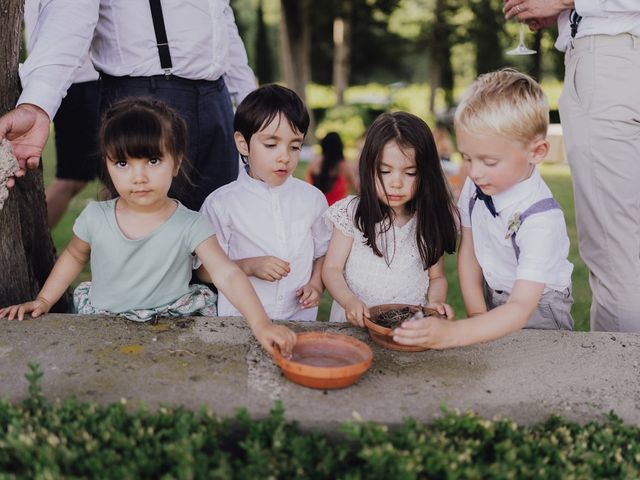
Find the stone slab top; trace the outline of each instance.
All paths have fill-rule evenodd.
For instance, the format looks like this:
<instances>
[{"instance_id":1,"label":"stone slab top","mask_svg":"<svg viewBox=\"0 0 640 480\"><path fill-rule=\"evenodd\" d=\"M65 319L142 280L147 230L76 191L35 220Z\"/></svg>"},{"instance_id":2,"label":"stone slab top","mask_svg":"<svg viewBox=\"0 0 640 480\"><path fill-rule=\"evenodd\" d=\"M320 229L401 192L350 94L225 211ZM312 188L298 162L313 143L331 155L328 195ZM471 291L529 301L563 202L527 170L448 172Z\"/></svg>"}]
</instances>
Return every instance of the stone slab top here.
<instances>
[{"instance_id":1,"label":"stone slab top","mask_svg":"<svg viewBox=\"0 0 640 480\"><path fill-rule=\"evenodd\" d=\"M296 331L327 331L350 335L372 346L373 365L356 384L340 390L316 390L296 385L285 378L269 355L259 346L243 318L198 317L160 320L156 325L142 324L111 317L52 314L20 322L0 320L0 397L19 403L27 394L26 374L31 360L39 363L44 373L42 387L46 397L53 400L75 395L80 400L104 404L125 400L134 409L142 402L148 408L170 405L195 409L206 405L219 416L232 416L242 406L256 419L266 416L276 400L282 400L288 420L296 420L303 428L334 429L343 421L355 418L398 426L408 416L427 423L441 415L441 406L462 411L471 410L486 418L510 418L519 424L539 423L553 413L583 423L590 420L601 420L612 410L627 423L640 424L640 334L524 330L493 342L443 351L400 352L383 349L370 340L367 331L350 325L321 322L281 322Z\"/></svg>"}]
</instances>

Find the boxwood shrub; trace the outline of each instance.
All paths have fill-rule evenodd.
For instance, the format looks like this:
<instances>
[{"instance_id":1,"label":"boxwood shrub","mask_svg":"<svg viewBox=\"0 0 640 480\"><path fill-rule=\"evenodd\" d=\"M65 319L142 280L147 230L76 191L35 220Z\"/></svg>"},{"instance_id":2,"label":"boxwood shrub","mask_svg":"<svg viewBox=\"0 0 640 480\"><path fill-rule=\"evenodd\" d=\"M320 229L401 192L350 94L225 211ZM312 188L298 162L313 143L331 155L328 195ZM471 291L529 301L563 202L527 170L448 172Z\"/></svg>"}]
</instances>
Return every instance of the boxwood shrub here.
<instances>
[{"instance_id":1,"label":"boxwood shrub","mask_svg":"<svg viewBox=\"0 0 640 480\"><path fill-rule=\"evenodd\" d=\"M510 479L533 478L555 479L640 478L640 428L626 424L612 412L604 422L591 422L581 425L556 417L536 425L518 426L509 419L490 421L471 413L460 413L444 410L440 418L427 425L408 419L401 427L390 429L384 425L354 421L343 424L340 432L330 435L300 429L295 422L287 421L281 404L277 403L267 418L254 420L243 410L232 418L220 418L206 408L194 412L179 408L161 408L153 412L141 408L131 412L124 403L101 406L70 399L53 403L43 397L39 382L42 374L37 365L30 365L28 397L18 406L6 401L0 402L0 478L103 478L126 479L150 478L267 479L342 479L491 478Z\"/></svg>"}]
</instances>

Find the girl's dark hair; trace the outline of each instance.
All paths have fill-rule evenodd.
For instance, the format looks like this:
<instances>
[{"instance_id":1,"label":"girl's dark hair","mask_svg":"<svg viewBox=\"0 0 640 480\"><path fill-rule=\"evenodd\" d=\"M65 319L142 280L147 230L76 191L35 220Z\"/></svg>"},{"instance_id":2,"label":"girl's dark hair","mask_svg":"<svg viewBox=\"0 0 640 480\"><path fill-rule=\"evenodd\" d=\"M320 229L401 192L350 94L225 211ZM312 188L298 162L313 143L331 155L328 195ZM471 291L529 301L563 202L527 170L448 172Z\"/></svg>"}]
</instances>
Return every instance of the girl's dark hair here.
<instances>
[{"instance_id":1,"label":"girl's dark hair","mask_svg":"<svg viewBox=\"0 0 640 480\"><path fill-rule=\"evenodd\" d=\"M111 192L116 193L105 165L108 159L115 160L130 158L158 158L166 154L170 154L180 166L179 172L184 183L189 183L186 161L187 141L187 129L186 124L180 115L160 100L151 98L128 98L115 103L103 114L99 135L99 146L104 165L102 176L102 180Z\"/></svg>"},{"instance_id":2,"label":"girl's dark hair","mask_svg":"<svg viewBox=\"0 0 640 480\"><path fill-rule=\"evenodd\" d=\"M458 212L449 192L431 132L426 123L416 116L405 112L381 114L368 129L359 162L359 172L361 189L360 200L355 212L355 223L365 236L365 242L377 256L384 257L388 264L394 256L381 251L376 242L376 225L381 222L385 226L384 235L390 229L394 219L394 211L378 199L376 188L376 180L384 187L380 171L383 149L390 142L394 142L404 151L414 149L417 173L415 196L406 206L408 211L417 216L416 241L424 268L428 268L435 264L445 252L451 253L455 251L457 240L456 219Z\"/></svg>"},{"instance_id":3,"label":"girl's dark hair","mask_svg":"<svg viewBox=\"0 0 640 480\"><path fill-rule=\"evenodd\" d=\"M344 160L343 145L340 135L336 132L330 132L321 140L322 158L320 170L317 174L312 175L313 184L324 193L328 192L333 188L339 173L339 165Z\"/></svg>"},{"instance_id":4,"label":"girl's dark hair","mask_svg":"<svg viewBox=\"0 0 640 480\"><path fill-rule=\"evenodd\" d=\"M308 111L299 96L291 89L275 84L266 84L253 91L239 104L234 117L234 130L241 133L245 140L249 142L252 136L281 114L286 118L291 128L306 135L310 121Z\"/></svg>"}]
</instances>

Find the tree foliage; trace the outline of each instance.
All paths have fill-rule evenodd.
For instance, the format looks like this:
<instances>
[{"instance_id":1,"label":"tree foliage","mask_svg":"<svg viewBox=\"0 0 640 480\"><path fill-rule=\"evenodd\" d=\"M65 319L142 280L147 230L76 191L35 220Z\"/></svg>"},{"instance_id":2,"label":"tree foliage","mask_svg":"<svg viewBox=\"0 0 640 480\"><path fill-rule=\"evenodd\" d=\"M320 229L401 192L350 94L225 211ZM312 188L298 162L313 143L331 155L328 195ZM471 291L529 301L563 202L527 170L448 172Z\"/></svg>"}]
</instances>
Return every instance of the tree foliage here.
<instances>
[{"instance_id":1,"label":"tree foliage","mask_svg":"<svg viewBox=\"0 0 640 480\"><path fill-rule=\"evenodd\" d=\"M473 13L475 20L469 28L469 36L476 50L475 70L478 75L484 73L496 70L504 66L503 50L503 46L500 40L504 33L504 18L502 12L502 0L470 0L468 3L469 7Z\"/></svg>"}]
</instances>

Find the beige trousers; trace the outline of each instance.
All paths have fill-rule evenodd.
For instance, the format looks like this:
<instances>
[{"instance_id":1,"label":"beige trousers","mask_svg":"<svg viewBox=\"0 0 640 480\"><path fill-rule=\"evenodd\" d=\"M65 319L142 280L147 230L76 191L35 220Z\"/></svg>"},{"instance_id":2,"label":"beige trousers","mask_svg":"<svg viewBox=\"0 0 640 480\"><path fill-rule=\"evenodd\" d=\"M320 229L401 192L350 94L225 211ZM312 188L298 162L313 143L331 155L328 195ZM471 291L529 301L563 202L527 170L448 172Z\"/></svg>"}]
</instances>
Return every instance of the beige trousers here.
<instances>
[{"instance_id":1,"label":"beige trousers","mask_svg":"<svg viewBox=\"0 0 640 480\"><path fill-rule=\"evenodd\" d=\"M568 48L565 58L565 84L560 100L560 112L566 150L572 173L580 253L590 271L589 279L592 292L591 329L598 331L617 331L640 332L640 37L623 34L615 36L597 35L578 39Z\"/></svg>"}]
</instances>

